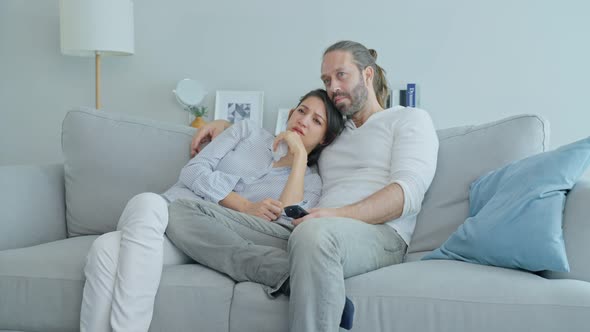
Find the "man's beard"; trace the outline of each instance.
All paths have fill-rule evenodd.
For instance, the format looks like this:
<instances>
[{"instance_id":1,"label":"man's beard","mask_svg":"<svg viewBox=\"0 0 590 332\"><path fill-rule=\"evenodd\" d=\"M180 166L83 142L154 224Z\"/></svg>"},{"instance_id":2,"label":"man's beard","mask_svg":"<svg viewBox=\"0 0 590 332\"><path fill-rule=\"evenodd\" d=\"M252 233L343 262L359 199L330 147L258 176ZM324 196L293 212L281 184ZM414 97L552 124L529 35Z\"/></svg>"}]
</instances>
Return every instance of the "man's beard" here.
<instances>
[{"instance_id":1,"label":"man's beard","mask_svg":"<svg viewBox=\"0 0 590 332\"><path fill-rule=\"evenodd\" d=\"M363 81L359 80L358 84L353 88L351 94L345 93L338 93L333 95L333 100L338 96L347 96L351 100L351 104L349 106L341 104L340 106L336 105L338 109L344 116L348 117L352 116L358 112L365 106L368 96L368 90Z\"/></svg>"}]
</instances>

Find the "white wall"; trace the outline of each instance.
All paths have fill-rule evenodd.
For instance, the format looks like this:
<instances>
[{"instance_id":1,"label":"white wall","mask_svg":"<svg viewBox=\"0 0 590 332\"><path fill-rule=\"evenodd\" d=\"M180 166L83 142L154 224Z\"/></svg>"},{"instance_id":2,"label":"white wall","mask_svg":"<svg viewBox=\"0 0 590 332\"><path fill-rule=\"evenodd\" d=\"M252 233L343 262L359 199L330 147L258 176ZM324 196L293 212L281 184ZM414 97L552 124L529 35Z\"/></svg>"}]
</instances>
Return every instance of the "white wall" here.
<instances>
[{"instance_id":1,"label":"white wall","mask_svg":"<svg viewBox=\"0 0 590 332\"><path fill-rule=\"evenodd\" d=\"M387 71L393 84L410 81L417 82L421 89L421 106L430 112L438 128L486 122L522 112L542 114L552 123L552 147L589 135L590 111L585 93L590 75L590 3L583 0L555 1L546 0L500 1L437 0L405 1L302 0L298 1L267 0L253 1L135 0L136 53L129 57L103 57L102 109L176 123L188 123L187 116L176 103L171 91L178 80L188 77L200 80L209 92L206 102L212 112L216 90L261 90L265 92L265 128L274 129L277 108L295 105L298 97L313 88L320 87L319 72L322 50L339 39L357 40L379 52L379 62ZM0 4L0 164L57 162L61 160L60 133L61 121L69 108L79 105L94 106L94 59L61 55L59 47L59 13L57 0L38 1L2 0Z\"/></svg>"}]
</instances>

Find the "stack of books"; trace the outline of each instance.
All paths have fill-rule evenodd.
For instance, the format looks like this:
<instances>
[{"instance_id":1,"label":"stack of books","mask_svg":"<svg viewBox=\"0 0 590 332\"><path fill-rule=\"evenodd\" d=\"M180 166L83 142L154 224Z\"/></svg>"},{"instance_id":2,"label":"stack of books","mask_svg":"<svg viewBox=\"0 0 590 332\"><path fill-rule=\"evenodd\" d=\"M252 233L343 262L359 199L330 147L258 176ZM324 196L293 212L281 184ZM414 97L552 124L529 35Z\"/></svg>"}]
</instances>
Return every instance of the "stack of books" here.
<instances>
[{"instance_id":1,"label":"stack of books","mask_svg":"<svg viewBox=\"0 0 590 332\"><path fill-rule=\"evenodd\" d=\"M386 108L388 108L399 105L407 107L418 107L419 103L418 102L417 86L416 83L409 83L406 85L406 89L398 90L391 90L389 97L386 104Z\"/></svg>"}]
</instances>

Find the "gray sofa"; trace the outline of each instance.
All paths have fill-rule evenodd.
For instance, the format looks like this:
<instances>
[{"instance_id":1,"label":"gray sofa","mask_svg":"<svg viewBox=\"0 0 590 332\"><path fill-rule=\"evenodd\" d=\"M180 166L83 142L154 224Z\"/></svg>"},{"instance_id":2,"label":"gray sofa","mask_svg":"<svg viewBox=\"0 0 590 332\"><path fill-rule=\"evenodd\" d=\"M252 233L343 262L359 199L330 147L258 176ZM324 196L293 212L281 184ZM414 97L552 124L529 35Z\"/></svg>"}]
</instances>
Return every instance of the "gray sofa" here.
<instances>
[{"instance_id":1,"label":"gray sofa","mask_svg":"<svg viewBox=\"0 0 590 332\"><path fill-rule=\"evenodd\" d=\"M419 261L420 257L439 246L468 216L468 185L479 176L506 163L543 151L547 148L548 123L538 116L521 115L482 125L438 130L440 141L439 161L436 176L425 198L405 263L351 278L346 281L347 292L357 307L353 331L590 331L590 184L582 181L569 193L565 209L564 230L571 273L533 273L454 261ZM63 164L38 166L5 166L0 168L0 330L39 331L77 331L79 324L79 312L84 281L83 268L87 251L98 234L113 230L128 199L140 192L162 192L176 181L179 170L189 159L189 143L193 132L191 128L138 119L106 111L74 110L67 114L62 127ZM248 282L236 283L226 276L196 264L165 266L157 297L151 331L287 331L288 299L283 296L273 300L268 299L260 285Z\"/></svg>"}]
</instances>

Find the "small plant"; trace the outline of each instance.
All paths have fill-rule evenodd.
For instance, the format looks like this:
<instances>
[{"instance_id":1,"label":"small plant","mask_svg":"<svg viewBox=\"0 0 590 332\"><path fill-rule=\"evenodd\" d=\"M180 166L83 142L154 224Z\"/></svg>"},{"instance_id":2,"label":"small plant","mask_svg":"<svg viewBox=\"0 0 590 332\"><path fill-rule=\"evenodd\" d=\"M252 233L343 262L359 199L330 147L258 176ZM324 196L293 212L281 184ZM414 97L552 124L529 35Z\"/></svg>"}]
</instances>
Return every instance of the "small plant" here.
<instances>
[{"instance_id":1,"label":"small plant","mask_svg":"<svg viewBox=\"0 0 590 332\"><path fill-rule=\"evenodd\" d=\"M183 108L188 112L191 114L196 118L202 117L206 115L207 113L208 112L206 107L204 106L187 106Z\"/></svg>"}]
</instances>

